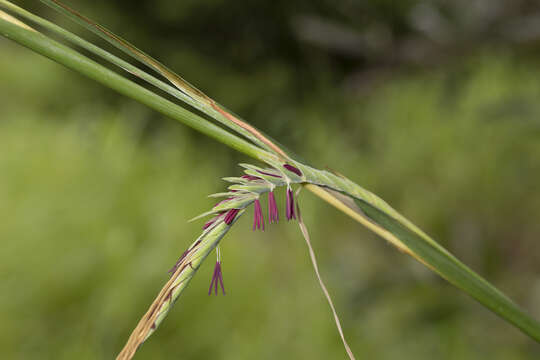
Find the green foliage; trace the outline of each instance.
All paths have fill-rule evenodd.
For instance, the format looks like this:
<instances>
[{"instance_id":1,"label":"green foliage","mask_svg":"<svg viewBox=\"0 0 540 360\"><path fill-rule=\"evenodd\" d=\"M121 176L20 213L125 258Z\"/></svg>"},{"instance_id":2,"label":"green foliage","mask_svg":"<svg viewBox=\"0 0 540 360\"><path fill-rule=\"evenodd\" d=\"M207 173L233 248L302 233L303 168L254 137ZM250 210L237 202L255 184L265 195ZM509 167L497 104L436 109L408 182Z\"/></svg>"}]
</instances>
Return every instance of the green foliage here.
<instances>
[{"instance_id":1,"label":"green foliage","mask_svg":"<svg viewBox=\"0 0 540 360\"><path fill-rule=\"evenodd\" d=\"M84 81L53 64L1 40L0 48L11 56L1 58L1 102L3 118L0 124L0 233L4 248L0 255L1 293L11 295L0 297L0 346L5 358L104 358L120 348L129 331L116 324L134 324L167 277L166 271L199 232L199 227L184 221L210 207L213 201L201 202L202 195L223 189L218 177L240 171L222 146L192 136L192 131L162 124L160 130L148 131L153 114L125 99L111 105L111 93ZM534 65L487 56L434 73L397 78L364 98L351 95L336 107L312 93L295 109L285 103L279 114L293 111L297 126L313 124L302 133L292 134L290 146L337 169L351 169L346 175L365 184L412 218L480 273L484 274L534 313L539 296L535 278L540 261L537 240L540 202L530 193L540 178L538 162L538 87L534 80L538 70ZM359 226L303 193L304 217L319 253L321 269L343 315L343 322L354 352L376 358L534 359L540 355L528 339L410 260L365 233L365 242L358 242ZM241 220L223 244L225 283L230 294L218 299L206 297L212 266L203 266L183 304L160 329L160 336L152 338L141 349L140 358L167 358L184 355L188 358L272 358L343 357L343 352L295 225L272 226L265 234L251 234L249 220ZM238 92L249 91L249 84L238 78ZM338 89L328 90L330 98L342 97ZM407 187L395 188L396 178ZM251 263L248 268L237 266L243 262ZM284 122L290 114L276 117Z\"/></svg>"}]
</instances>

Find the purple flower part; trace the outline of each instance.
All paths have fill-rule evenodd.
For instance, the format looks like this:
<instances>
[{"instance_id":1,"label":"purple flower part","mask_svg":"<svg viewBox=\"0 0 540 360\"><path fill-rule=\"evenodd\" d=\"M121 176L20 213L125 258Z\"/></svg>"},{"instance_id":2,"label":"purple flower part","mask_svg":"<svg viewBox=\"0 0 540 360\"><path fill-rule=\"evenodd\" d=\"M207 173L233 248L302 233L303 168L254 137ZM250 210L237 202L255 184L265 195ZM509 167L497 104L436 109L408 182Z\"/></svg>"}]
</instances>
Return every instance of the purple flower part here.
<instances>
[{"instance_id":1,"label":"purple flower part","mask_svg":"<svg viewBox=\"0 0 540 360\"><path fill-rule=\"evenodd\" d=\"M242 176L241 177L241 178L246 179L250 181L255 180L261 180L261 178L259 177L254 176L250 175L244 175Z\"/></svg>"},{"instance_id":2,"label":"purple flower part","mask_svg":"<svg viewBox=\"0 0 540 360\"><path fill-rule=\"evenodd\" d=\"M219 213L219 214L204 224L203 229L204 230L205 230L209 227L216 222L216 221L222 214L223 213Z\"/></svg>"},{"instance_id":3,"label":"purple flower part","mask_svg":"<svg viewBox=\"0 0 540 360\"><path fill-rule=\"evenodd\" d=\"M232 197L228 198L227 198L220 201L213 206L213 208L215 208L224 203L233 199Z\"/></svg>"},{"instance_id":4,"label":"purple flower part","mask_svg":"<svg viewBox=\"0 0 540 360\"><path fill-rule=\"evenodd\" d=\"M254 200L254 217L253 230L257 229L261 229L261 225L264 232L264 220L262 211L259 199Z\"/></svg>"},{"instance_id":5,"label":"purple flower part","mask_svg":"<svg viewBox=\"0 0 540 360\"><path fill-rule=\"evenodd\" d=\"M212 289L214 286L215 283L216 296L217 294L217 278L216 273L217 275L218 266L219 262L216 262L216 263L213 274L211 282L208 293L208 295L211 295L212 291Z\"/></svg>"},{"instance_id":6,"label":"purple flower part","mask_svg":"<svg viewBox=\"0 0 540 360\"><path fill-rule=\"evenodd\" d=\"M189 252L190 251L189 249L184 252L174 265L174 266L167 272L171 274L171 276L175 273L179 266L182 261Z\"/></svg>"},{"instance_id":7,"label":"purple flower part","mask_svg":"<svg viewBox=\"0 0 540 360\"><path fill-rule=\"evenodd\" d=\"M224 286L222 274L221 270L221 266L219 264L218 279L220 283L223 295L227 295L226 294ZM216 286L217 288L217 285Z\"/></svg>"},{"instance_id":8,"label":"purple flower part","mask_svg":"<svg viewBox=\"0 0 540 360\"><path fill-rule=\"evenodd\" d=\"M227 295L226 294L224 287L223 279L222 275L221 266L219 261L217 261L215 266L213 275L211 283L209 288L208 295L211 295L213 287L216 295L218 294L218 282L221 287L223 295Z\"/></svg>"},{"instance_id":9,"label":"purple flower part","mask_svg":"<svg viewBox=\"0 0 540 360\"><path fill-rule=\"evenodd\" d=\"M294 196L291 188L287 187L286 204L286 217L288 221L292 219L296 219L296 217L294 207Z\"/></svg>"},{"instance_id":10,"label":"purple flower part","mask_svg":"<svg viewBox=\"0 0 540 360\"><path fill-rule=\"evenodd\" d=\"M226 214L224 220L224 221L227 225L231 225L231 224L234 220L236 216L239 211L239 209L230 209Z\"/></svg>"},{"instance_id":11,"label":"purple flower part","mask_svg":"<svg viewBox=\"0 0 540 360\"><path fill-rule=\"evenodd\" d=\"M274 174L258 170L256 170L258 173L269 176L278 178L282 178L280 177L282 176Z\"/></svg>"},{"instance_id":12,"label":"purple flower part","mask_svg":"<svg viewBox=\"0 0 540 360\"><path fill-rule=\"evenodd\" d=\"M198 241L194 243L191 247L186 250L177 261L173 267L167 272L172 274L173 275L174 274L185 257L201 242L199 239Z\"/></svg>"},{"instance_id":13,"label":"purple flower part","mask_svg":"<svg viewBox=\"0 0 540 360\"><path fill-rule=\"evenodd\" d=\"M276 202L273 191L268 192L268 209L269 223L273 223L273 222L277 223L279 219L278 210Z\"/></svg>"},{"instance_id":14,"label":"purple flower part","mask_svg":"<svg viewBox=\"0 0 540 360\"><path fill-rule=\"evenodd\" d=\"M293 166L288 164L284 164L283 167L288 170L294 173L299 176L302 176L302 172L297 168Z\"/></svg>"}]
</instances>

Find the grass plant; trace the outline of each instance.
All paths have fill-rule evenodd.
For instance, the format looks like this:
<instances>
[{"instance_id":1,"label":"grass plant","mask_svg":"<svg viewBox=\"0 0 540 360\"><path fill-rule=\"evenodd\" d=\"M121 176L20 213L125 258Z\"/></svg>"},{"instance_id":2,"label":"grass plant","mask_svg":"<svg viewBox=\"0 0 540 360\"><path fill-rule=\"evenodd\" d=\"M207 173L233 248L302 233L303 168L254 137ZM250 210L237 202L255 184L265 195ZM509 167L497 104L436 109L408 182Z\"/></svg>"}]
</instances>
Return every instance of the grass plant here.
<instances>
[{"instance_id":1,"label":"grass plant","mask_svg":"<svg viewBox=\"0 0 540 360\"><path fill-rule=\"evenodd\" d=\"M133 333L119 357L123 359L131 358L142 342L155 331L207 256L217 247L223 237L245 209L253 204L259 209L258 197L280 187L285 188L287 202L285 213L287 220L296 219L293 191L293 186L305 188L351 217L405 253L413 257L535 340L540 342L540 324L524 312L505 295L457 259L423 231L379 197L338 173L314 168L265 134L247 123L163 65L113 33L57 1L41 0L46 4L105 39L140 63L158 74L154 75L133 65L63 29L4 0L0 0L0 7L7 11L0 13L0 33L5 36L53 60L198 131L260 162L265 167L244 164L245 177L225 178L233 183L226 192L215 196L224 196L227 201L220 203L203 215L214 215L214 220L203 231L202 235L189 247L176 265L172 276ZM182 106L165 98L151 88L139 85L84 55L75 49L62 44L41 31L54 33L134 75L183 102ZM261 226L261 216L255 218L254 228Z\"/></svg>"}]
</instances>

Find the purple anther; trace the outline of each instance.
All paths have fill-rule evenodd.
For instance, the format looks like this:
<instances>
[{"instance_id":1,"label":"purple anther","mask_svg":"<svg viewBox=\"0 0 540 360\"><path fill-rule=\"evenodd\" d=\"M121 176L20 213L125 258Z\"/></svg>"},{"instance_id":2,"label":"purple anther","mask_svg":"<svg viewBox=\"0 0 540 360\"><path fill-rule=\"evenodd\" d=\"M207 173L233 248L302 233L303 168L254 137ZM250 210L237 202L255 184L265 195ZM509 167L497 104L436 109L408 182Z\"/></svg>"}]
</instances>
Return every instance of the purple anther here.
<instances>
[{"instance_id":1,"label":"purple anther","mask_svg":"<svg viewBox=\"0 0 540 360\"><path fill-rule=\"evenodd\" d=\"M286 217L288 221L292 219L296 219L295 211L294 206L294 196L291 188L287 187L286 204Z\"/></svg>"},{"instance_id":2,"label":"purple anther","mask_svg":"<svg viewBox=\"0 0 540 360\"><path fill-rule=\"evenodd\" d=\"M224 220L224 221L227 225L231 225L239 211L239 209L230 209L226 214Z\"/></svg>"},{"instance_id":3,"label":"purple anther","mask_svg":"<svg viewBox=\"0 0 540 360\"><path fill-rule=\"evenodd\" d=\"M254 215L253 230L257 229L261 229L261 225L264 232L264 220L262 211L259 199L254 200Z\"/></svg>"},{"instance_id":4,"label":"purple anther","mask_svg":"<svg viewBox=\"0 0 540 360\"><path fill-rule=\"evenodd\" d=\"M266 172L258 170L255 170L259 173L263 175L271 176L272 177L281 178L281 176L279 175Z\"/></svg>"},{"instance_id":5,"label":"purple anther","mask_svg":"<svg viewBox=\"0 0 540 360\"><path fill-rule=\"evenodd\" d=\"M292 172L301 177L302 176L302 172L297 168L293 166L288 164L284 164L283 167L288 170Z\"/></svg>"},{"instance_id":6,"label":"purple anther","mask_svg":"<svg viewBox=\"0 0 540 360\"><path fill-rule=\"evenodd\" d=\"M213 275L212 279L208 293L210 296L212 292L212 288L214 288L215 294L216 296L218 293L218 282L221 287L223 295L227 295L226 294L224 287L223 279L222 275L221 266L219 261L217 261L215 266Z\"/></svg>"},{"instance_id":7,"label":"purple anther","mask_svg":"<svg viewBox=\"0 0 540 360\"><path fill-rule=\"evenodd\" d=\"M276 202L273 191L268 192L268 211L269 223L273 223L273 222L277 223L279 219L278 210Z\"/></svg>"},{"instance_id":8,"label":"purple anther","mask_svg":"<svg viewBox=\"0 0 540 360\"><path fill-rule=\"evenodd\" d=\"M242 175L241 178L251 181L254 180L261 180L261 178L259 177L254 176L250 175Z\"/></svg>"}]
</instances>

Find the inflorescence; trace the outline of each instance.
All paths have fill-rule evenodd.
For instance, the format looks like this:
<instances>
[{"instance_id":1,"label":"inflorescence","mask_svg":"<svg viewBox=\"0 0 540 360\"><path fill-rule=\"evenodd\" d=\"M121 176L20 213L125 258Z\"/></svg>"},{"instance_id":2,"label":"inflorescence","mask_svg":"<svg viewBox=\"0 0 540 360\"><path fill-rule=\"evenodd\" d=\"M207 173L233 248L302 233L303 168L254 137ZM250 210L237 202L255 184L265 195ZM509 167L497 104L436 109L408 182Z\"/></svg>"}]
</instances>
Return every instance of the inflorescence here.
<instances>
[{"instance_id":1,"label":"inflorescence","mask_svg":"<svg viewBox=\"0 0 540 360\"><path fill-rule=\"evenodd\" d=\"M224 222L228 227L232 225L240 211L254 203L253 230L265 230L264 218L260 200L261 195L267 193L268 211L268 223L277 223L279 219L279 214L274 194L275 188L286 185L286 203L285 212L287 220L296 219L294 200L294 195L291 184L301 182L304 174L296 167L289 164L283 164L281 168L269 168L263 169L249 164L241 164L244 169L245 174L240 177L228 177L223 179L232 183L226 192L210 195L210 197L222 197L226 198L217 203L211 210L193 219L193 220L212 215L212 218L203 225L203 235ZM218 284L225 296L225 291L222 274L221 253L217 246L217 258L211 283L208 294L214 293L218 295ZM178 261L169 272L174 273L188 254L196 247L196 243L183 253Z\"/></svg>"}]
</instances>

